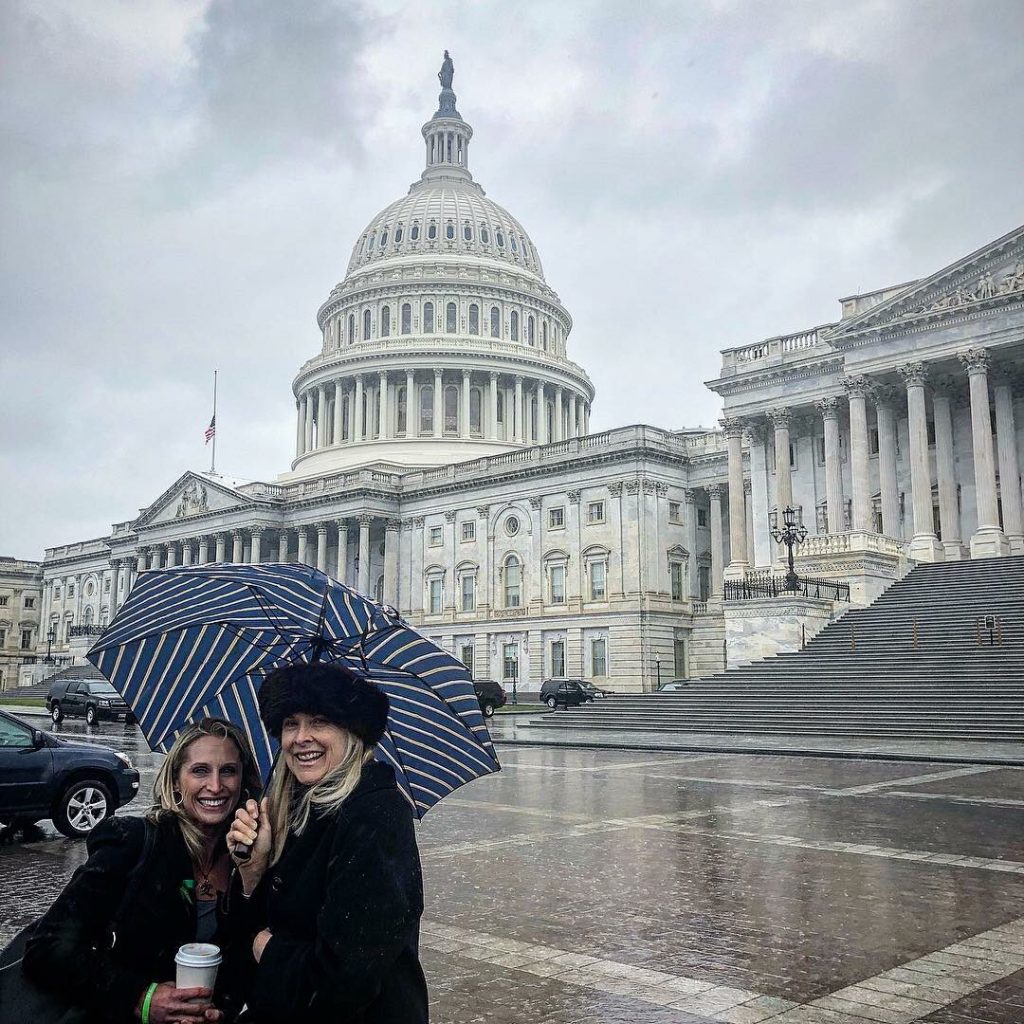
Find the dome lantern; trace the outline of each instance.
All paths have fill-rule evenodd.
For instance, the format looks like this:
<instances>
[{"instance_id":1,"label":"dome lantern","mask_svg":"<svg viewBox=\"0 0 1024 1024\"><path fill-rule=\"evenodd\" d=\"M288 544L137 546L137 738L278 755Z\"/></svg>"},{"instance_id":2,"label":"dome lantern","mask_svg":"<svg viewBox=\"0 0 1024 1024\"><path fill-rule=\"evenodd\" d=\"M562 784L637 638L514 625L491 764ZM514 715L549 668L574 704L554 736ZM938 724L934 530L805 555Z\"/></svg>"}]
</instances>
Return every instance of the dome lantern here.
<instances>
[{"instance_id":1,"label":"dome lantern","mask_svg":"<svg viewBox=\"0 0 1024 1024\"><path fill-rule=\"evenodd\" d=\"M441 86L438 109L430 120L421 129L426 146L426 166L421 176L421 181L434 181L449 179L473 180L468 168L468 146L473 134L471 126L463 120L456 107L456 96L452 88L454 65L449 53L445 49L443 63L438 75Z\"/></svg>"}]
</instances>

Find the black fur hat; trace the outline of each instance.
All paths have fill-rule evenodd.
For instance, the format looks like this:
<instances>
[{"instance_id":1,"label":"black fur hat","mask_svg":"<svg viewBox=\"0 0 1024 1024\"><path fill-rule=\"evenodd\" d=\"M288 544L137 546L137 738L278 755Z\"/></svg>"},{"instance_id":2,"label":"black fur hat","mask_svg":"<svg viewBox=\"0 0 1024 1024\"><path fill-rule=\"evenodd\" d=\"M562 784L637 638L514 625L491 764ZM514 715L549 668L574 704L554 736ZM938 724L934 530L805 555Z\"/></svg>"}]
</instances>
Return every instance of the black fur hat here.
<instances>
[{"instance_id":1,"label":"black fur hat","mask_svg":"<svg viewBox=\"0 0 1024 1024\"><path fill-rule=\"evenodd\" d=\"M276 669L264 680L258 695L261 717L269 734L279 741L284 719L292 714L301 713L321 715L333 723L352 732L370 746L375 746L385 731L389 707L387 694L370 680L342 665L327 663L306 664L298 663Z\"/></svg>"}]
</instances>

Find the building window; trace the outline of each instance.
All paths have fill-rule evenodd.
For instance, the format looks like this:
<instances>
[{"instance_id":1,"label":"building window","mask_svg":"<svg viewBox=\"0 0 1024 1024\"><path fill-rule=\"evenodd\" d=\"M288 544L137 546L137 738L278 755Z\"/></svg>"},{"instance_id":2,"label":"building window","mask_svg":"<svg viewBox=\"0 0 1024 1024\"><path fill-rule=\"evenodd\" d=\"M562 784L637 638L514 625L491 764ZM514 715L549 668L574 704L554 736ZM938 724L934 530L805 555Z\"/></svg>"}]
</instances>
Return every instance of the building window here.
<instances>
[{"instance_id":1,"label":"building window","mask_svg":"<svg viewBox=\"0 0 1024 1024\"><path fill-rule=\"evenodd\" d=\"M396 428L398 433L403 434L407 433L408 425L407 390L404 386L396 388Z\"/></svg>"},{"instance_id":2,"label":"building window","mask_svg":"<svg viewBox=\"0 0 1024 1024\"><path fill-rule=\"evenodd\" d=\"M687 642L684 636L676 635L674 639L673 650L673 672L674 678L681 679L688 677L687 654Z\"/></svg>"},{"instance_id":3,"label":"building window","mask_svg":"<svg viewBox=\"0 0 1024 1024\"><path fill-rule=\"evenodd\" d=\"M501 334L501 326L500 311L498 307L492 305L490 312L490 334L492 338L500 338Z\"/></svg>"},{"instance_id":4,"label":"building window","mask_svg":"<svg viewBox=\"0 0 1024 1024\"><path fill-rule=\"evenodd\" d=\"M363 314L363 340L369 340L371 336L371 314L369 310L365 310Z\"/></svg>"},{"instance_id":5,"label":"building window","mask_svg":"<svg viewBox=\"0 0 1024 1024\"><path fill-rule=\"evenodd\" d=\"M670 562L670 577L671 599L674 601L680 601L684 600L684 563L677 561Z\"/></svg>"},{"instance_id":6,"label":"building window","mask_svg":"<svg viewBox=\"0 0 1024 1024\"><path fill-rule=\"evenodd\" d=\"M423 333L434 333L434 306L432 302L425 302L423 309Z\"/></svg>"},{"instance_id":7,"label":"building window","mask_svg":"<svg viewBox=\"0 0 1024 1024\"><path fill-rule=\"evenodd\" d=\"M412 241L417 241L419 237L420 231L419 227L418 222L413 224L411 230L410 237Z\"/></svg>"},{"instance_id":8,"label":"building window","mask_svg":"<svg viewBox=\"0 0 1024 1024\"><path fill-rule=\"evenodd\" d=\"M9 596L5 595L0 596L0 607L6 607L9 603ZM69 585L69 591L71 589Z\"/></svg>"},{"instance_id":9,"label":"building window","mask_svg":"<svg viewBox=\"0 0 1024 1024\"><path fill-rule=\"evenodd\" d=\"M591 641L591 672L592 676L599 677L607 675L607 641L603 638L593 638Z\"/></svg>"},{"instance_id":10,"label":"building window","mask_svg":"<svg viewBox=\"0 0 1024 1024\"><path fill-rule=\"evenodd\" d=\"M471 335L479 335L479 306L474 303L469 305L468 318L468 330Z\"/></svg>"},{"instance_id":11,"label":"building window","mask_svg":"<svg viewBox=\"0 0 1024 1024\"><path fill-rule=\"evenodd\" d=\"M395 229L395 234L394 239L396 243L400 243L403 238L403 226L400 222Z\"/></svg>"},{"instance_id":12,"label":"building window","mask_svg":"<svg viewBox=\"0 0 1024 1024\"><path fill-rule=\"evenodd\" d=\"M24 601L24 609L35 609L35 600L36 600L34 596L25 596Z\"/></svg>"},{"instance_id":13,"label":"building window","mask_svg":"<svg viewBox=\"0 0 1024 1024\"><path fill-rule=\"evenodd\" d=\"M476 523L471 520L465 521L461 524L461 540L464 542L474 541L476 536Z\"/></svg>"},{"instance_id":14,"label":"building window","mask_svg":"<svg viewBox=\"0 0 1024 1024\"><path fill-rule=\"evenodd\" d=\"M431 222L428 227L427 235L428 239L432 241L437 239L437 227L435 222Z\"/></svg>"},{"instance_id":15,"label":"building window","mask_svg":"<svg viewBox=\"0 0 1024 1024\"><path fill-rule=\"evenodd\" d=\"M432 526L429 530L429 546L443 546L443 527L439 526Z\"/></svg>"},{"instance_id":16,"label":"building window","mask_svg":"<svg viewBox=\"0 0 1024 1024\"><path fill-rule=\"evenodd\" d=\"M550 646L550 673L553 678L562 678L566 676L565 661L565 640L552 640Z\"/></svg>"},{"instance_id":17,"label":"building window","mask_svg":"<svg viewBox=\"0 0 1024 1024\"><path fill-rule=\"evenodd\" d=\"M517 311L512 311L510 315L510 340L517 343L519 339L519 317Z\"/></svg>"},{"instance_id":18,"label":"building window","mask_svg":"<svg viewBox=\"0 0 1024 1024\"><path fill-rule=\"evenodd\" d=\"M411 304L405 302L401 307L401 334L406 335L411 333Z\"/></svg>"},{"instance_id":19,"label":"building window","mask_svg":"<svg viewBox=\"0 0 1024 1024\"><path fill-rule=\"evenodd\" d=\"M510 244L513 251L514 252L518 251L517 242L517 237L515 233L511 233L509 237L510 237Z\"/></svg>"},{"instance_id":20,"label":"building window","mask_svg":"<svg viewBox=\"0 0 1024 1024\"><path fill-rule=\"evenodd\" d=\"M446 333L457 333L457 308L455 302L449 302L446 306Z\"/></svg>"},{"instance_id":21,"label":"building window","mask_svg":"<svg viewBox=\"0 0 1024 1024\"><path fill-rule=\"evenodd\" d=\"M676 501L670 501L668 504L668 514L669 522L674 523L681 523L681 509L680 502Z\"/></svg>"},{"instance_id":22,"label":"building window","mask_svg":"<svg viewBox=\"0 0 1024 1024\"><path fill-rule=\"evenodd\" d=\"M110 577L104 579L103 591L105 595L110 593Z\"/></svg>"},{"instance_id":23,"label":"building window","mask_svg":"<svg viewBox=\"0 0 1024 1024\"><path fill-rule=\"evenodd\" d=\"M443 579L439 577L432 577L429 581L429 610L430 614L435 615L441 614L443 610Z\"/></svg>"},{"instance_id":24,"label":"building window","mask_svg":"<svg viewBox=\"0 0 1024 1024\"><path fill-rule=\"evenodd\" d=\"M390 307L386 305L382 308L381 315L381 337L389 337L391 332L390 317Z\"/></svg>"},{"instance_id":25,"label":"building window","mask_svg":"<svg viewBox=\"0 0 1024 1024\"><path fill-rule=\"evenodd\" d=\"M389 238L387 227L382 231L380 239L379 244L381 248L385 248L387 244L388 236Z\"/></svg>"},{"instance_id":26,"label":"building window","mask_svg":"<svg viewBox=\"0 0 1024 1024\"><path fill-rule=\"evenodd\" d=\"M472 388L470 391L470 431L474 434L482 434L482 391L478 388Z\"/></svg>"},{"instance_id":27,"label":"building window","mask_svg":"<svg viewBox=\"0 0 1024 1024\"><path fill-rule=\"evenodd\" d=\"M32 646L32 629L23 629L21 632L21 650L30 650Z\"/></svg>"},{"instance_id":28,"label":"building window","mask_svg":"<svg viewBox=\"0 0 1024 1024\"><path fill-rule=\"evenodd\" d=\"M565 511L564 507L560 506L549 509L548 516L548 525L550 530L556 530L564 528L565 522Z\"/></svg>"},{"instance_id":29,"label":"building window","mask_svg":"<svg viewBox=\"0 0 1024 1024\"><path fill-rule=\"evenodd\" d=\"M446 225L445 234L446 239L453 240L455 236L455 229L453 224L449 221Z\"/></svg>"},{"instance_id":30,"label":"building window","mask_svg":"<svg viewBox=\"0 0 1024 1024\"><path fill-rule=\"evenodd\" d=\"M473 644L463 644L460 648L460 659L466 668L471 677L474 673L474 648Z\"/></svg>"},{"instance_id":31,"label":"building window","mask_svg":"<svg viewBox=\"0 0 1024 1024\"><path fill-rule=\"evenodd\" d=\"M706 528L708 525L708 510L704 508L697 508L696 512L697 516L697 526Z\"/></svg>"},{"instance_id":32,"label":"building window","mask_svg":"<svg viewBox=\"0 0 1024 1024\"><path fill-rule=\"evenodd\" d=\"M518 517L514 515L507 516L505 523L505 531L510 537L514 537L519 533L520 525Z\"/></svg>"},{"instance_id":33,"label":"building window","mask_svg":"<svg viewBox=\"0 0 1024 1024\"><path fill-rule=\"evenodd\" d=\"M486 245L489 244L490 238L489 230L485 224L480 224L480 234L481 242Z\"/></svg>"},{"instance_id":34,"label":"building window","mask_svg":"<svg viewBox=\"0 0 1024 1024\"><path fill-rule=\"evenodd\" d=\"M458 432L459 424L459 392L457 387L452 384L444 388L444 432L454 434Z\"/></svg>"},{"instance_id":35,"label":"building window","mask_svg":"<svg viewBox=\"0 0 1024 1024\"><path fill-rule=\"evenodd\" d=\"M565 564L560 563L549 566L549 599L551 604L564 604L566 600L565 581L566 583L566 568Z\"/></svg>"},{"instance_id":36,"label":"building window","mask_svg":"<svg viewBox=\"0 0 1024 1024\"><path fill-rule=\"evenodd\" d=\"M4 648L6 641L6 630L0 628L0 648Z\"/></svg>"},{"instance_id":37,"label":"building window","mask_svg":"<svg viewBox=\"0 0 1024 1024\"><path fill-rule=\"evenodd\" d=\"M711 587L710 584L710 566L704 565L698 567L698 584L699 600L705 602L709 599Z\"/></svg>"},{"instance_id":38,"label":"building window","mask_svg":"<svg viewBox=\"0 0 1024 1024\"><path fill-rule=\"evenodd\" d=\"M421 433L429 434L433 432L433 388L430 384L420 387L420 404L419 418L420 424L419 429Z\"/></svg>"},{"instance_id":39,"label":"building window","mask_svg":"<svg viewBox=\"0 0 1024 1024\"><path fill-rule=\"evenodd\" d=\"M355 315L351 313L348 318L348 343L351 344L355 342L356 338Z\"/></svg>"},{"instance_id":40,"label":"building window","mask_svg":"<svg viewBox=\"0 0 1024 1024\"><path fill-rule=\"evenodd\" d=\"M499 248L504 248L504 236L502 231L499 228L496 232L496 243Z\"/></svg>"},{"instance_id":41,"label":"building window","mask_svg":"<svg viewBox=\"0 0 1024 1024\"><path fill-rule=\"evenodd\" d=\"M547 321L542 321L542 347L546 352L548 349L548 325Z\"/></svg>"},{"instance_id":42,"label":"building window","mask_svg":"<svg viewBox=\"0 0 1024 1024\"><path fill-rule=\"evenodd\" d=\"M878 455L880 450L879 435L877 428L870 428L868 433L869 447L869 455Z\"/></svg>"},{"instance_id":43,"label":"building window","mask_svg":"<svg viewBox=\"0 0 1024 1024\"><path fill-rule=\"evenodd\" d=\"M56 600L60 599L61 593L61 588L59 583L55 583L53 587L53 598Z\"/></svg>"},{"instance_id":44,"label":"building window","mask_svg":"<svg viewBox=\"0 0 1024 1024\"><path fill-rule=\"evenodd\" d=\"M472 241L473 233L471 225L468 222L464 224L463 231L463 237L465 241Z\"/></svg>"},{"instance_id":45,"label":"building window","mask_svg":"<svg viewBox=\"0 0 1024 1024\"><path fill-rule=\"evenodd\" d=\"M475 611L476 606L475 595L475 588L476 578L474 573L470 572L466 572L461 577L460 584L461 611L467 613Z\"/></svg>"},{"instance_id":46,"label":"building window","mask_svg":"<svg viewBox=\"0 0 1024 1024\"><path fill-rule=\"evenodd\" d=\"M530 346L535 346L535 319L533 315L529 315L527 319L527 341Z\"/></svg>"},{"instance_id":47,"label":"building window","mask_svg":"<svg viewBox=\"0 0 1024 1024\"><path fill-rule=\"evenodd\" d=\"M605 504L603 500L595 501L587 503L587 523L592 524L603 523L605 520Z\"/></svg>"},{"instance_id":48,"label":"building window","mask_svg":"<svg viewBox=\"0 0 1024 1024\"><path fill-rule=\"evenodd\" d=\"M504 643L502 650L502 667L503 681L512 685L513 691L519 679L519 646L517 642Z\"/></svg>"},{"instance_id":49,"label":"building window","mask_svg":"<svg viewBox=\"0 0 1024 1024\"><path fill-rule=\"evenodd\" d=\"M594 561L589 564L589 577L590 583L589 592L591 601L604 601L606 598L606 589L607 563L602 560L598 561Z\"/></svg>"},{"instance_id":50,"label":"building window","mask_svg":"<svg viewBox=\"0 0 1024 1024\"><path fill-rule=\"evenodd\" d=\"M517 608L521 606L522 566L514 555L507 558L504 567L504 608Z\"/></svg>"}]
</instances>

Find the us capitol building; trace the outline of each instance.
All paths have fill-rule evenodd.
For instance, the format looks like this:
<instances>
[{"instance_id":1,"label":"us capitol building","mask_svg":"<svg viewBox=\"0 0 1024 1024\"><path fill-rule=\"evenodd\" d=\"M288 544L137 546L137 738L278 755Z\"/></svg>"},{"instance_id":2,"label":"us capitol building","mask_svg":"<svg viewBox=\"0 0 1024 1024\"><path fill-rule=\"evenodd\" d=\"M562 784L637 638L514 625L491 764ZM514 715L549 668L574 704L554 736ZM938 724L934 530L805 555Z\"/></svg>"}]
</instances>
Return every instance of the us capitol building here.
<instances>
[{"instance_id":1,"label":"us capitol building","mask_svg":"<svg viewBox=\"0 0 1024 1024\"><path fill-rule=\"evenodd\" d=\"M853 602L867 603L914 563L1024 553L1020 467L1024 341L1024 227L926 278L842 299L839 321L725 351L720 376L707 385L724 400L723 430L670 430L639 424L591 434L592 382L570 355L571 316L545 278L539 252L524 227L476 183L468 167L473 130L458 112L446 53L438 112L422 127L426 167L407 193L374 217L355 242L346 274L316 313L321 343L295 376L295 456L288 471L271 483L189 471L134 518L114 524L108 536L46 549L43 562L0 560L0 669L8 687L42 677L44 655L78 660L146 569L223 560L306 562L389 604L481 675L534 692L549 675L585 676L624 690L654 689L658 678L697 676L772 650L771 641L833 609L788 608L783 620L726 597L724 582L770 571L781 555L767 528L771 508L797 507L810 534L799 550L799 573L848 583Z\"/></svg>"}]
</instances>

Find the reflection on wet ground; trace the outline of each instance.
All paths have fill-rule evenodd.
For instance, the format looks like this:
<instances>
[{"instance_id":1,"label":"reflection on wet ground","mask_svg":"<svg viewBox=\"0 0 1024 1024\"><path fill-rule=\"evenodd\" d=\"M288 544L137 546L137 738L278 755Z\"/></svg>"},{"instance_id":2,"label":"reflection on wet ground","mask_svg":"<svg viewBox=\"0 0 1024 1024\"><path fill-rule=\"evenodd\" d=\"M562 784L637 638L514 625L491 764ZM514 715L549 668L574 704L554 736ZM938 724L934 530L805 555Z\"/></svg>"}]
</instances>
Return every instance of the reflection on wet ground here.
<instances>
[{"instance_id":1,"label":"reflection on wet ground","mask_svg":"<svg viewBox=\"0 0 1024 1024\"><path fill-rule=\"evenodd\" d=\"M1024 774L1007 768L721 754L506 747L501 775L469 785L433 810L418 830L428 899L421 944L437 1020L451 1024L478 1022L721 1022L797 1024L898 1024L912 1021L1021 1023L1024 1019ZM45 822L0 844L0 941L45 908L84 854L84 843L63 839ZM142 812L159 762L132 726L65 723L63 735L106 743L130 755L142 772L141 797L120 813Z\"/></svg>"}]
</instances>

